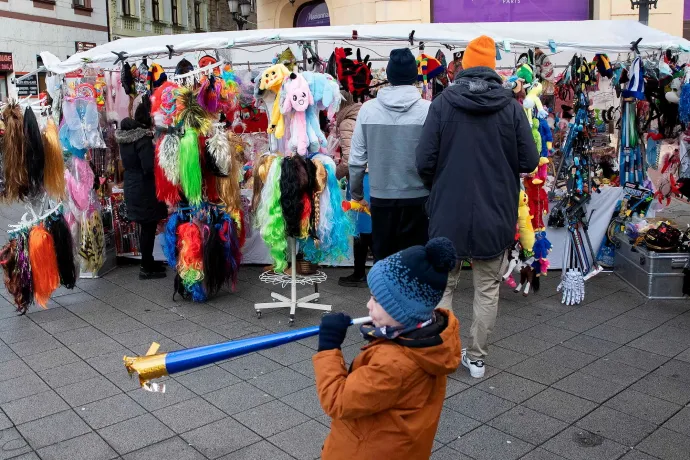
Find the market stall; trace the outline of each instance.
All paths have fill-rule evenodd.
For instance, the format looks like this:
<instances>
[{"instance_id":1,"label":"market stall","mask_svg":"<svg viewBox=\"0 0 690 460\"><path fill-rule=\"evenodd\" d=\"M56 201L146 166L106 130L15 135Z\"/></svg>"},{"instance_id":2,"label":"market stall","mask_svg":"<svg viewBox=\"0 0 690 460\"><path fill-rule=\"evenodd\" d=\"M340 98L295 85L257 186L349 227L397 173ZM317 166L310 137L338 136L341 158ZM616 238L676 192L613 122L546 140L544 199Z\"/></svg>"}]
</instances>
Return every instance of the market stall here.
<instances>
[{"instance_id":1,"label":"market stall","mask_svg":"<svg viewBox=\"0 0 690 460\"><path fill-rule=\"evenodd\" d=\"M645 99L665 99L664 88L651 95L635 87L637 77L667 85L658 70L668 66L678 91L684 80L683 53L690 51L690 42L631 21L583 21L550 23L392 24L223 32L121 39L74 55L62 62L50 53L41 54L45 66L54 76L51 110L59 117L76 99L96 109L102 127L116 125L130 115L144 95L150 96L156 128L156 186L158 198L175 209L161 238L166 261L178 270L177 291L200 302L226 284L233 285L241 262L273 265L262 279L272 283L286 274L291 285L316 282L325 276L318 266L350 264L353 211L343 211L344 184L334 177L339 155L339 133L332 127L341 102L340 89L349 92L357 100L367 100L386 82L384 67L390 49L407 46L418 52L419 90L429 100L439 93L460 69L461 49L480 34L494 38L500 73L523 105L543 157L538 170L524 178L524 202L520 203L520 237L514 250L518 270L532 279L548 269L563 268L564 286L579 286L602 269L596 258L600 246L610 248L605 229L621 203L622 186L628 181L647 186L662 199L679 192L678 181L690 174L686 153L660 161L643 153L641 137L656 128L664 139L680 138L679 151L685 151L683 103L675 124L665 112L646 116L638 104ZM136 244L130 244L135 230L114 217L121 250L136 254ZM292 297L273 296L294 313L296 307L329 309L296 297L294 288ZM71 154L102 148L101 144L71 145L67 136L62 148ZM662 177L650 182L647 166L657 166ZM572 292L563 301L579 303L582 294ZM77 81L70 84L61 76L79 74ZM306 97L304 105L291 103L300 96ZM86 120L82 111L75 116L82 125ZM104 184L117 180L104 173ZM257 310L272 306L258 303Z\"/></svg>"}]
</instances>

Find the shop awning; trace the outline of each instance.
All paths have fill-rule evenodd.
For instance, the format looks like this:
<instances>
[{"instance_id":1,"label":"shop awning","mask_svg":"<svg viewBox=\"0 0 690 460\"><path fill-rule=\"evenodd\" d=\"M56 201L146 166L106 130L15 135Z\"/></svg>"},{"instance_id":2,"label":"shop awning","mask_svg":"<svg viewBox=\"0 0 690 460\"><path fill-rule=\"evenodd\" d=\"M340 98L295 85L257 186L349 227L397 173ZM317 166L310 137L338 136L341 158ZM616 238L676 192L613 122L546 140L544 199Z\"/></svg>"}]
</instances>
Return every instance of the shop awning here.
<instances>
[{"instance_id":1,"label":"shop awning","mask_svg":"<svg viewBox=\"0 0 690 460\"><path fill-rule=\"evenodd\" d=\"M499 23L437 24L392 24L337 26L306 28L251 30L141 37L120 39L74 55L64 61L47 52L41 53L44 64L52 73L64 73L79 69L85 61L110 67L116 59L115 53L126 53L126 57L131 60L147 56L153 59L160 56L167 56L171 46L174 54L225 49L238 49L254 46L297 43L317 40L349 42L353 46L371 42L398 44L409 43L412 30L414 43L424 42L430 45L448 45L463 47L470 41L480 35L490 35L504 52L514 48L534 47L578 50L582 52L601 53L625 52L631 50L631 43L642 37L639 47L641 52L671 49L675 51L690 51L690 41L666 33L633 21L587 21Z\"/></svg>"}]
</instances>

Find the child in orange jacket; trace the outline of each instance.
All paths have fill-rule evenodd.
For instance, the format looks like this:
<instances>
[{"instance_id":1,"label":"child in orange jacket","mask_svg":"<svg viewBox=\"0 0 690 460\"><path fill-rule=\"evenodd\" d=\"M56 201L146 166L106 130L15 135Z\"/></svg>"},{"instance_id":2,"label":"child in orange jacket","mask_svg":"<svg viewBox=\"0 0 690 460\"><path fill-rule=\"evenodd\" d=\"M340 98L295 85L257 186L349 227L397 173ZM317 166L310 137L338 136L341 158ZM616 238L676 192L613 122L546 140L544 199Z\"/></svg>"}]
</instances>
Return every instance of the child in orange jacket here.
<instances>
[{"instance_id":1,"label":"child in orange jacket","mask_svg":"<svg viewBox=\"0 0 690 460\"><path fill-rule=\"evenodd\" d=\"M324 410L332 419L331 431L325 442L322 453L322 460L378 460L394 458L429 459L445 396L447 375L453 373L460 363L461 351L458 320L450 310L435 308L443 296L449 272L456 264L456 255L452 244L447 238L435 238L424 246L414 246L377 262L368 274L368 283L372 296L367 305L373 323L361 326L361 332L369 342L347 370L340 347L350 324L350 317L342 313L325 315L322 320L319 337L319 352L313 357L318 397Z\"/></svg>"}]
</instances>

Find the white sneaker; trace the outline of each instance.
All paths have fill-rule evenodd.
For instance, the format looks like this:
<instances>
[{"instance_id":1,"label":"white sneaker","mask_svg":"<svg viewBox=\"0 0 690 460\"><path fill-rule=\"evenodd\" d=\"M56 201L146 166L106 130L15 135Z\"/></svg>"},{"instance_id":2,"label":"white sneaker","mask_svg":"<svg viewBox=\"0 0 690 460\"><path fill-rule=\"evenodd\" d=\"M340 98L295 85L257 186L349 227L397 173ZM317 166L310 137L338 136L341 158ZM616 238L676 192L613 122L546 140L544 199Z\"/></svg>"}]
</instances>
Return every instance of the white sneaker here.
<instances>
[{"instance_id":1,"label":"white sneaker","mask_svg":"<svg viewBox=\"0 0 690 460\"><path fill-rule=\"evenodd\" d=\"M462 365L469 369L470 373L473 378L483 378L485 371L485 366L483 360L470 361L466 353L466 349L462 349Z\"/></svg>"}]
</instances>

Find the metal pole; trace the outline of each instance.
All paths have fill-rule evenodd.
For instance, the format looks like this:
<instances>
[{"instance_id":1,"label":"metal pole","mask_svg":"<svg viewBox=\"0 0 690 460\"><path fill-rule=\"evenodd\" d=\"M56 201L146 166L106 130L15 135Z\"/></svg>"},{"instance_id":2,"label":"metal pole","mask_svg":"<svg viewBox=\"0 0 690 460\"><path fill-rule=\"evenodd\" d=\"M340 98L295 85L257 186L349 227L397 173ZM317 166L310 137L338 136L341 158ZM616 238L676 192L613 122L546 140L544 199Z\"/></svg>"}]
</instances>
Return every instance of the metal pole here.
<instances>
[{"instance_id":1,"label":"metal pole","mask_svg":"<svg viewBox=\"0 0 690 460\"><path fill-rule=\"evenodd\" d=\"M639 22L643 24L644 25L648 25L649 19L649 4L648 2L644 0L640 2L639 7Z\"/></svg>"}]
</instances>

